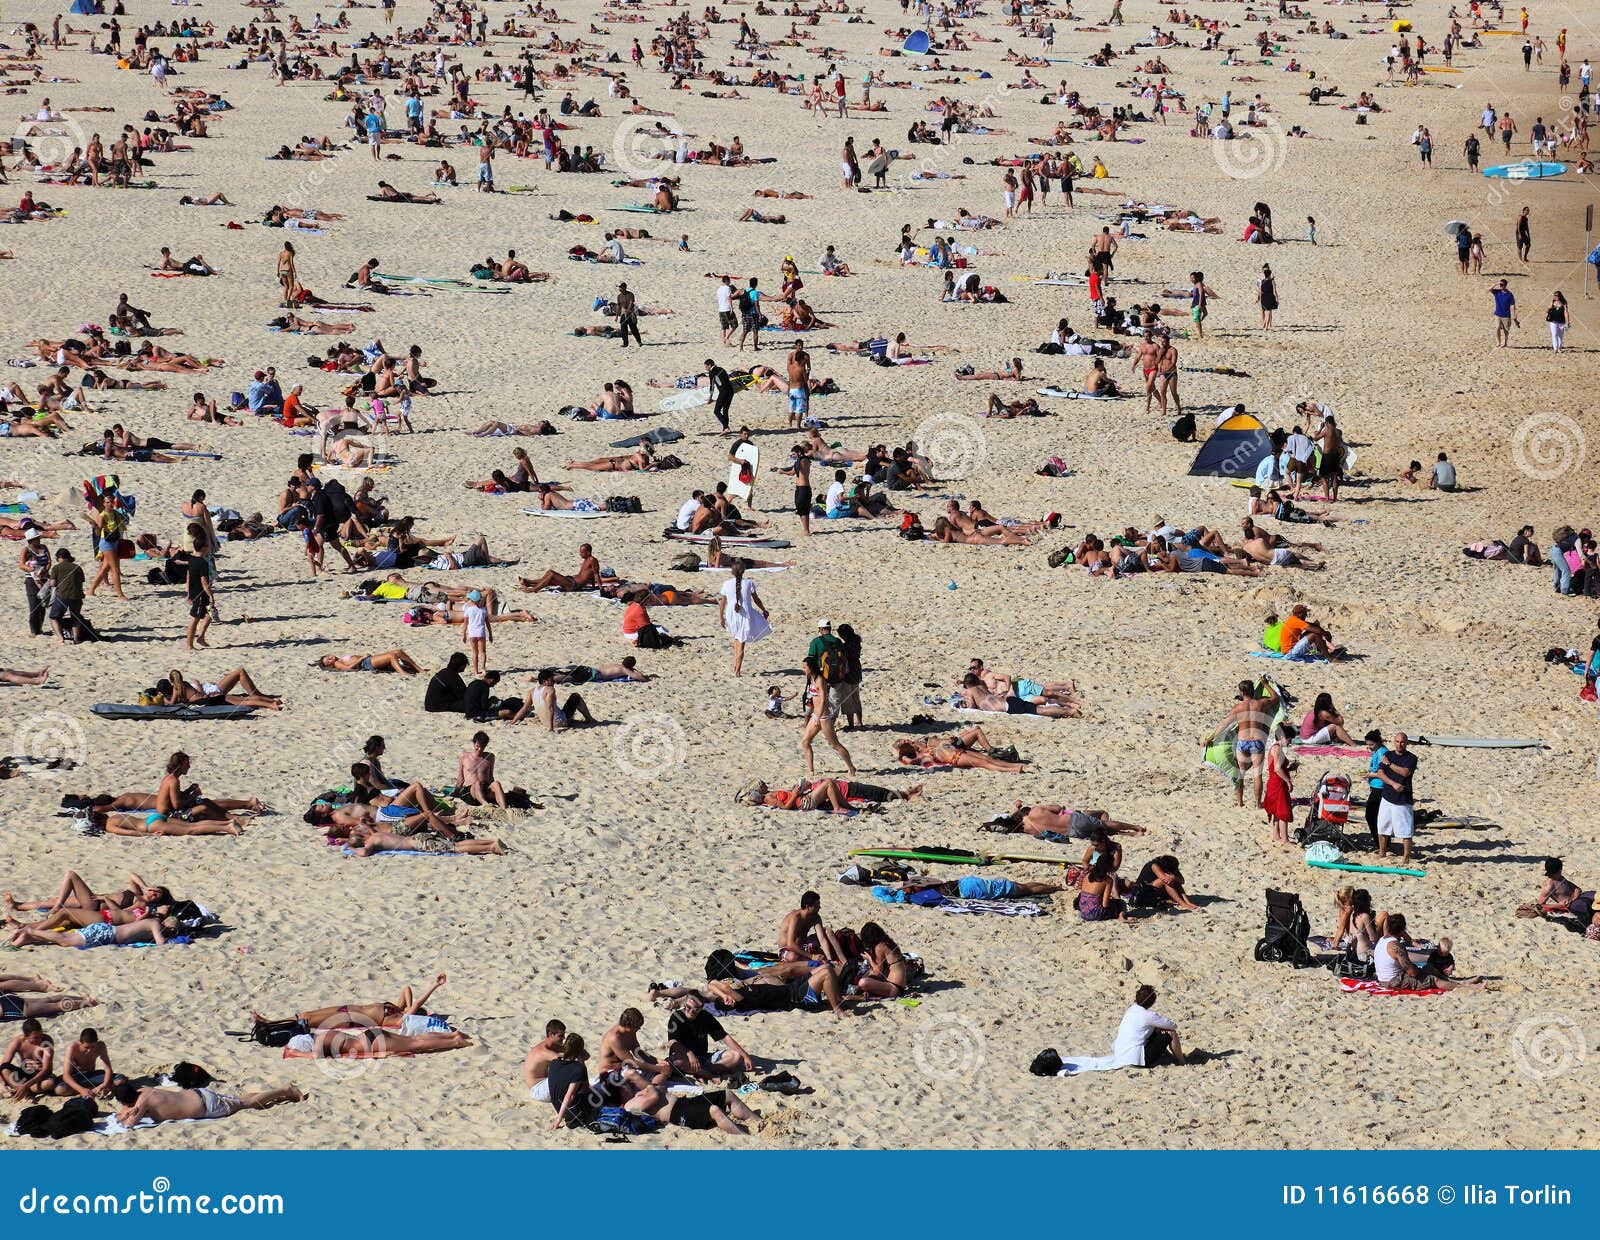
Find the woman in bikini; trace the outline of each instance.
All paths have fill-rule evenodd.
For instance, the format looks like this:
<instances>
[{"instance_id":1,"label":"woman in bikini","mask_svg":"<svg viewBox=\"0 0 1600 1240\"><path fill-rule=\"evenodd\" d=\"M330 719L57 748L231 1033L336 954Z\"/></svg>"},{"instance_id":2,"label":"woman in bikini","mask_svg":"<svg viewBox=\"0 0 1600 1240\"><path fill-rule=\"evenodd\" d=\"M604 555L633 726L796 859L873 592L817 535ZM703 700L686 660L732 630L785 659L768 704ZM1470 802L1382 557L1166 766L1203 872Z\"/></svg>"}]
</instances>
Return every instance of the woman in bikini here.
<instances>
[{"instance_id":1,"label":"woman in bikini","mask_svg":"<svg viewBox=\"0 0 1600 1240\"><path fill-rule=\"evenodd\" d=\"M873 920L862 925L859 935L863 959L869 969L856 980L856 988L860 993L877 998L899 998L905 995L914 981L922 972L921 966L907 959L893 939Z\"/></svg>"},{"instance_id":2,"label":"woman in bikini","mask_svg":"<svg viewBox=\"0 0 1600 1240\"><path fill-rule=\"evenodd\" d=\"M401 649L396 648L389 651L362 655L325 655L318 659L316 666L325 670L374 672L383 673L392 672L408 676L416 675L424 671L411 656Z\"/></svg>"},{"instance_id":3,"label":"woman in bikini","mask_svg":"<svg viewBox=\"0 0 1600 1240\"><path fill-rule=\"evenodd\" d=\"M440 973L432 985L416 996L409 984L403 987L398 1004L385 1001L362 1004L358 1003L326 1007L299 1012L294 1018L317 1030L347 1028L381 1028L398 1029L404 1017L426 1013L426 1004L431 997L447 980L447 975ZM252 1022L271 1023L253 1010L250 1015Z\"/></svg>"},{"instance_id":4,"label":"woman in bikini","mask_svg":"<svg viewBox=\"0 0 1600 1240\"><path fill-rule=\"evenodd\" d=\"M947 766L959 769L974 769L1018 774L1027 768L1024 761L1005 761L991 756L992 746L980 728L973 727L958 735L929 741L906 740L893 743L892 751L899 765Z\"/></svg>"}]
</instances>

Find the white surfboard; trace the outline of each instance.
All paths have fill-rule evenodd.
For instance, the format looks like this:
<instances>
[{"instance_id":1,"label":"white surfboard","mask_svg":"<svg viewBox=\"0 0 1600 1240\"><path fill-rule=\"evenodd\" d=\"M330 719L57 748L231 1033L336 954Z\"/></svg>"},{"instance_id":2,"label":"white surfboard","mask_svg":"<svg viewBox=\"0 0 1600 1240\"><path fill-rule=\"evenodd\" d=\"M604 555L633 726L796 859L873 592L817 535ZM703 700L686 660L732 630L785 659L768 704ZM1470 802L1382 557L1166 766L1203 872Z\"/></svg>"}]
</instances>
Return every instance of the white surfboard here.
<instances>
[{"instance_id":1,"label":"white surfboard","mask_svg":"<svg viewBox=\"0 0 1600 1240\"><path fill-rule=\"evenodd\" d=\"M738 445L734 452L735 460L730 462L726 489L730 498L753 504L753 492L759 464L758 448L752 442Z\"/></svg>"}]
</instances>

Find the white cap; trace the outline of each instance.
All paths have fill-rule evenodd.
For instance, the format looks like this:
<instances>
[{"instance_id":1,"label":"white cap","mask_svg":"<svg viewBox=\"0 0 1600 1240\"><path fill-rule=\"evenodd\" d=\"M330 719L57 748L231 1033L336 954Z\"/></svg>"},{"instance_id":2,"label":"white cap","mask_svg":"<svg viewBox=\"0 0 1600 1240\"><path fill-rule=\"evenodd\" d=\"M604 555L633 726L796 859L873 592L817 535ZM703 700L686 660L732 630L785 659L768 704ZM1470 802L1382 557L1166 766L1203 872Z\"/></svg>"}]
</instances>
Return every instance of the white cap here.
<instances>
[{"instance_id":1,"label":"white cap","mask_svg":"<svg viewBox=\"0 0 1600 1240\"><path fill-rule=\"evenodd\" d=\"M822 618L817 621L817 629L824 629L831 628L831 621L827 618Z\"/></svg>"}]
</instances>

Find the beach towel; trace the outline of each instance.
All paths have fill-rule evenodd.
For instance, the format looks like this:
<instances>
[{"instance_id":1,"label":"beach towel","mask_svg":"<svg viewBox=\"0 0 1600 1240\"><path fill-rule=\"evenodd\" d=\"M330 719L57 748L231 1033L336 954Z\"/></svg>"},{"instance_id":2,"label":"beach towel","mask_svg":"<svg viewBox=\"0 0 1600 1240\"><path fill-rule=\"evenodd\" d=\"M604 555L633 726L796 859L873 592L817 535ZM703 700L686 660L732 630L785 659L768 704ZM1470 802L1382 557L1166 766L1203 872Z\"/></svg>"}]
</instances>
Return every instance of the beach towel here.
<instances>
[{"instance_id":1,"label":"beach towel","mask_svg":"<svg viewBox=\"0 0 1600 1240\"><path fill-rule=\"evenodd\" d=\"M1020 900L994 901L975 899L944 897L941 903L933 906L946 913L966 915L995 915L1013 917L1035 917L1044 915L1045 910L1036 902Z\"/></svg>"},{"instance_id":2,"label":"beach towel","mask_svg":"<svg viewBox=\"0 0 1600 1240\"><path fill-rule=\"evenodd\" d=\"M1251 657L1262 657L1280 660L1315 664L1328 663L1328 659L1318 656L1309 656L1293 657L1285 653L1261 649L1248 652Z\"/></svg>"},{"instance_id":3,"label":"beach towel","mask_svg":"<svg viewBox=\"0 0 1600 1240\"><path fill-rule=\"evenodd\" d=\"M466 856L469 854L449 853L437 853L418 850L391 850L377 853L360 859L369 859L390 857L397 858L448 858L453 859ZM361 854L345 845L341 850L341 855L348 857L360 857Z\"/></svg>"},{"instance_id":4,"label":"beach towel","mask_svg":"<svg viewBox=\"0 0 1600 1240\"><path fill-rule=\"evenodd\" d=\"M1424 990L1403 990L1389 987L1375 981L1350 978L1340 978L1339 983L1341 991L1346 994L1359 993L1390 997L1430 997L1447 993L1443 988L1432 988Z\"/></svg>"},{"instance_id":5,"label":"beach towel","mask_svg":"<svg viewBox=\"0 0 1600 1240\"><path fill-rule=\"evenodd\" d=\"M1112 1071L1118 1070L1124 1065L1119 1065L1114 1056L1062 1056L1063 1067L1055 1074L1059 1076L1073 1076L1085 1073Z\"/></svg>"},{"instance_id":6,"label":"beach towel","mask_svg":"<svg viewBox=\"0 0 1600 1240\"><path fill-rule=\"evenodd\" d=\"M1291 753L1320 756L1357 757L1370 757L1368 750L1345 747L1326 745L1305 745L1295 744L1291 746Z\"/></svg>"}]
</instances>

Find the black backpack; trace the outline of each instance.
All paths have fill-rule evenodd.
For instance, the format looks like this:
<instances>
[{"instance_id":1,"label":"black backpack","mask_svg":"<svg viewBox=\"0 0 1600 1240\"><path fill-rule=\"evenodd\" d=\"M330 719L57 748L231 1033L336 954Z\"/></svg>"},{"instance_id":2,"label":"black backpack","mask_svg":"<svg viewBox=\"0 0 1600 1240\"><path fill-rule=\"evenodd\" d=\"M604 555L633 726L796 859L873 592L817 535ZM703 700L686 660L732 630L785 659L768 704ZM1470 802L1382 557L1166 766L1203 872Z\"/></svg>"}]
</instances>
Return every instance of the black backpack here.
<instances>
[{"instance_id":1,"label":"black backpack","mask_svg":"<svg viewBox=\"0 0 1600 1240\"><path fill-rule=\"evenodd\" d=\"M1064 1065L1059 1053L1053 1048L1047 1048L1036 1054L1028 1069L1032 1075L1043 1077L1056 1076Z\"/></svg>"},{"instance_id":2,"label":"black backpack","mask_svg":"<svg viewBox=\"0 0 1600 1240\"><path fill-rule=\"evenodd\" d=\"M737 978L739 974L739 967L733 953L727 949L715 949L708 956L705 963L705 974L708 981L729 980Z\"/></svg>"},{"instance_id":3,"label":"black backpack","mask_svg":"<svg viewBox=\"0 0 1600 1240\"><path fill-rule=\"evenodd\" d=\"M606 511L620 513L643 513L642 501L636 496L611 496L605 502Z\"/></svg>"},{"instance_id":4,"label":"black backpack","mask_svg":"<svg viewBox=\"0 0 1600 1240\"><path fill-rule=\"evenodd\" d=\"M240 1041L255 1043L271 1048L283 1048L293 1038L310 1032L308 1024L298 1019L274 1021L256 1020L248 1033L228 1031Z\"/></svg>"}]
</instances>

